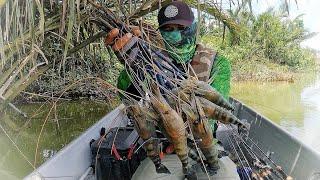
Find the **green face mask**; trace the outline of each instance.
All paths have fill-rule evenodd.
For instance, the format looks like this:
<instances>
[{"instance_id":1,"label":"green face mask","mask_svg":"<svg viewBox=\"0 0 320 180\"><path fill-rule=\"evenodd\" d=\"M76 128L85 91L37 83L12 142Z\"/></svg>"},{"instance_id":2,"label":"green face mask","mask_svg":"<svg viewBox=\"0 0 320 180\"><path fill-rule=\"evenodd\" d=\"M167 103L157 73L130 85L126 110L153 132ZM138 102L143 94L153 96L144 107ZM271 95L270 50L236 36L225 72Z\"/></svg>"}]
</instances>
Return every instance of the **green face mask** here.
<instances>
[{"instance_id":1,"label":"green face mask","mask_svg":"<svg viewBox=\"0 0 320 180\"><path fill-rule=\"evenodd\" d=\"M196 34L197 24L198 23L194 22L193 23L190 27L186 27L186 28L182 30L166 31L160 29L160 32L164 40L166 48L167 49L170 56L178 63L185 63L189 62L192 58L196 49Z\"/></svg>"}]
</instances>

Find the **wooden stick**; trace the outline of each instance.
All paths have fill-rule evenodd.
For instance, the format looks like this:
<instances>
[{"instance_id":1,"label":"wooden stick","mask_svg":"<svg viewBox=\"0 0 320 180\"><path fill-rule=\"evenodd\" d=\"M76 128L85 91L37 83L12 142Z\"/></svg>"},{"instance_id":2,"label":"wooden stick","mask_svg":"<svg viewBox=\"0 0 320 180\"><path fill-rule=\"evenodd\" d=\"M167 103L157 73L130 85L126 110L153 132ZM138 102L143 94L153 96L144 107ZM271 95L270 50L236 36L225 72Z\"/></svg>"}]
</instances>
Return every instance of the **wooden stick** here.
<instances>
[{"instance_id":1,"label":"wooden stick","mask_svg":"<svg viewBox=\"0 0 320 180\"><path fill-rule=\"evenodd\" d=\"M16 106L9 102L8 104L9 106L10 107L25 118L29 117L27 116L26 113L23 112L16 107ZM5 105L5 99L1 94L0 97L0 105Z\"/></svg>"}]
</instances>

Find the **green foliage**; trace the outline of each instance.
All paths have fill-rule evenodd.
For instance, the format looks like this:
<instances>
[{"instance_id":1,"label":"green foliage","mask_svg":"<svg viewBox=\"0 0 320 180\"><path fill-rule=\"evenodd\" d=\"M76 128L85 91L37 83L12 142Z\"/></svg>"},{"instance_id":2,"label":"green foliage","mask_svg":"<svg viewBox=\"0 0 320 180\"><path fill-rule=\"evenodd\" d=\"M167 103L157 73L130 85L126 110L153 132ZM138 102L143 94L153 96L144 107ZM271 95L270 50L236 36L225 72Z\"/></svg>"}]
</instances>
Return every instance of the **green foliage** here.
<instances>
[{"instance_id":1,"label":"green foliage","mask_svg":"<svg viewBox=\"0 0 320 180\"><path fill-rule=\"evenodd\" d=\"M310 57L304 52L305 50L300 47L300 43L306 38L309 33L304 29L303 19L297 18L291 21L287 19L283 20L278 16L269 12L267 12L259 16L253 24L251 32L251 36L250 41L256 44L260 44L260 47L265 57L272 61L280 64L284 64L295 68L310 65L304 61L310 61Z\"/></svg>"},{"instance_id":2,"label":"green foliage","mask_svg":"<svg viewBox=\"0 0 320 180\"><path fill-rule=\"evenodd\" d=\"M224 40L222 36L221 28L217 27L213 28L205 35L201 37L201 41L217 50L232 61L234 79L240 80L249 79L253 79L257 80L261 79L280 80L291 78L290 73L293 70L302 70L315 67L315 56L310 49L300 47L302 41L314 35L314 33L309 33L304 27L303 21L300 16L292 20L282 16L281 13L277 13L271 10L256 17L247 11L241 11L238 15L230 13L239 23L243 29L239 43L235 45L231 45L230 40L230 35L228 32Z\"/></svg>"}]
</instances>

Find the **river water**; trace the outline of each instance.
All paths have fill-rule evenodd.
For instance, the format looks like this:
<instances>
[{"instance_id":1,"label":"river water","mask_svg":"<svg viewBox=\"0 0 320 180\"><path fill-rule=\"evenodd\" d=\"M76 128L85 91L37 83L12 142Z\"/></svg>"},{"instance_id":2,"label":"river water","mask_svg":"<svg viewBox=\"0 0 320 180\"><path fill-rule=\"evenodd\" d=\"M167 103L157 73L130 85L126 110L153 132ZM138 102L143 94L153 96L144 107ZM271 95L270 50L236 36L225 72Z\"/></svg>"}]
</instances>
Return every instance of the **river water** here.
<instances>
[{"instance_id":1,"label":"river water","mask_svg":"<svg viewBox=\"0 0 320 180\"><path fill-rule=\"evenodd\" d=\"M84 131L110 111L117 106L116 104L106 103L100 103L84 100L77 101L58 103L56 107L52 106L52 103L40 104L30 104L18 106L20 109L28 114L30 118L25 119L8 113L0 117L0 124L2 129L0 129L0 180L9 180L20 179L32 171L34 166L36 148L39 143L35 166L38 166L53 155L71 141L77 137ZM44 127L40 139L39 134L44 123ZM48 113L52 107L51 113L48 117ZM3 133L3 128L7 132Z\"/></svg>"},{"instance_id":2,"label":"river water","mask_svg":"<svg viewBox=\"0 0 320 180\"><path fill-rule=\"evenodd\" d=\"M302 75L292 83L284 82L238 82L232 84L231 95L245 103L264 115L308 145L320 151L320 75L315 73L310 73L306 75ZM0 129L0 179L12 180L15 179L20 179L32 171L35 158L34 155L39 134L43 123L47 115L53 104L47 104L43 106L40 104L29 104L18 107L29 114L28 115L33 118L23 119L13 116L8 113L0 117L0 125L6 132L11 139ZM38 166L64 146L108 112L116 106L116 103L112 105L99 103L95 103L88 101L78 101L74 102L66 102L58 104L55 113L51 113L46 123L41 137L39 143L36 166Z\"/></svg>"},{"instance_id":3,"label":"river water","mask_svg":"<svg viewBox=\"0 0 320 180\"><path fill-rule=\"evenodd\" d=\"M248 105L271 120L296 137L304 142L304 143L320 152L320 74L315 73L307 74L299 76L293 83L285 82L269 82L265 83L261 82L244 82L234 83L231 91L231 95Z\"/></svg>"}]
</instances>

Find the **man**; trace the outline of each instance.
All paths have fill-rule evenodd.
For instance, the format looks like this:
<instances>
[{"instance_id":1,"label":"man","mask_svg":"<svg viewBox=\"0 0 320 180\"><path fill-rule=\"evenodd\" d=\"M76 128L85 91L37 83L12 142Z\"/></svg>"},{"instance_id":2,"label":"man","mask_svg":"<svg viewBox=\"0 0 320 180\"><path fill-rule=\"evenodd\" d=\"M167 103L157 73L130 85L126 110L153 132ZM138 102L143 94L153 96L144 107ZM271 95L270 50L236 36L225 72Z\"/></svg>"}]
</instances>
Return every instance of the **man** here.
<instances>
[{"instance_id":1,"label":"man","mask_svg":"<svg viewBox=\"0 0 320 180\"><path fill-rule=\"evenodd\" d=\"M194 14L186 3L176 1L164 7L159 11L158 18L160 32L165 42L166 49L167 49L171 58L178 64L186 64L190 63L196 73L199 80L206 81L211 81L210 85L218 91L227 99L228 99L230 88L230 82L231 70L229 61L224 56L219 56L212 50L204 47L200 44L196 44L196 33L197 25L194 18ZM212 129L215 131L217 127L215 120L211 120Z\"/></svg>"},{"instance_id":2,"label":"man","mask_svg":"<svg viewBox=\"0 0 320 180\"><path fill-rule=\"evenodd\" d=\"M196 76L199 80L209 82L211 86L221 93L227 100L230 88L230 63L225 57L217 55L213 50L206 48L200 44L196 44L196 36L197 24L192 11L185 2L175 1L161 8L158 15L159 30L163 38L167 52L163 52L171 58L176 65L181 68L186 67L192 67L190 71L189 70L190 75ZM136 90L130 80L130 77L125 70L120 73L118 80L118 88L134 94L136 94ZM167 172L166 168L162 166L159 157L155 154L152 146L150 144L149 148L149 152L148 156L152 159L156 166L157 172ZM208 167L212 169L212 175L219 167L217 153L214 153L214 159ZM126 42L130 42L132 35L127 34L118 41ZM210 120L210 124L213 132L215 132L217 128L217 124L214 120ZM120 51L123 46L117 47L114 44L113 48L116 52L118 50Z\"/></svg>"}]
</instances>

